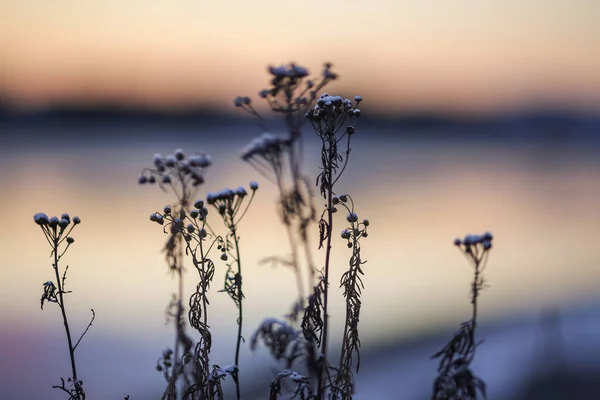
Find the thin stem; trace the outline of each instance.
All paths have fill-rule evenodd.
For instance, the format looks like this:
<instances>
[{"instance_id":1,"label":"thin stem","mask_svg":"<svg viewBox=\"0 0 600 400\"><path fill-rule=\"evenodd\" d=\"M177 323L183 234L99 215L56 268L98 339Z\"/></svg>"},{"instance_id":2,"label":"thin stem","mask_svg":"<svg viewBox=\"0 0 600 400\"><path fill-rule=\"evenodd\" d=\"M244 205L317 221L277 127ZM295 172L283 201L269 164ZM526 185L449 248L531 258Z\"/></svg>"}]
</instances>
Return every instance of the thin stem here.
<instances>
[{"instance_id":1,"label":"thin stem","mask_svg":"<svg viewBox=\"0 0 600 400\"><path fill-rule=\"evenodd\" d=\"M92 314L92 318L87 327L78 340L74 346L73 348L74 352L75 350L89 329L92 325L95 319L95 313L94 309L91 309Z\"/></svg>"},{"instance_id":2,"label":"thin stem","mask_svg":"<svg viewBox=\"0 0 600 400\"><path fill-rule=\"evenodd\" d=\"M470 335L470 339L469 346L472 351L470 358L470 360L474 359L476 346L475 343L475 332L477 321L477 300L479 289L479 285L480 265L481 259L477 259L475 262L475 270L474 279L472 285L472 314Z\"/></svg>"},{"instance_id":3,"label":"thin stem","mask_svg":"<svg viewBox=\"0 0 600 400\"><path fill-rule=\"evenodd\" d=\"M332 161L334 156L332 146L329 147L328 158L326 168L328 186L327 189L327 217L328 217L326 253L325 262L325 282L323 306L323 319L324 323L323 330L323 336L321 344L322 361L321 368L318 379L318 399L323 399L324 387L323 378L324 373L323 369L327 367L327 352L328 330L328 298L329 276L329 270L331 247L333 218L333 214L332 210L333 206L333 188L331 184L333 172L332 169Z\"/></svg>"},{"instance_id":4,"label":"thin stem","mask_svg":"<svg viewBox=\"0 0 600 400\"><path fill-rule=\"evenodd\" d=\"M58 254L58 239L55 234L53 246L54 250L54 266L56 277L58 289L59 300L59 304L61 311L65 328L68 343L70 360L71 364L73 379L75 385L78 386L78 380L75 360L74 351L75 350L73 345L68 321L63 296L63 291L60 277L59 273L58 262L59 257ZM81 398L79 392L76 388L77 398Z\"/></svg>"},{"instance_id":5,"label":"thin stem","mask_svg":"<svg viewBox=\"0 0 600 400\"><path fill-rule=\"evenodd\" d=\"M241 396L239 380L239 356L242 337L243 315L243 305L242 282L242 276L241 261L238 238L235 224L233 224L233 215L232 217L232 223L230 227L235 243L236 253L236 260L238 269L236 278L237 296L239 300L238 317L238 327L235 358L235 366L234 379L236 386L236 391L237 399L240 400Z\"/></svg>"}]
</instances>

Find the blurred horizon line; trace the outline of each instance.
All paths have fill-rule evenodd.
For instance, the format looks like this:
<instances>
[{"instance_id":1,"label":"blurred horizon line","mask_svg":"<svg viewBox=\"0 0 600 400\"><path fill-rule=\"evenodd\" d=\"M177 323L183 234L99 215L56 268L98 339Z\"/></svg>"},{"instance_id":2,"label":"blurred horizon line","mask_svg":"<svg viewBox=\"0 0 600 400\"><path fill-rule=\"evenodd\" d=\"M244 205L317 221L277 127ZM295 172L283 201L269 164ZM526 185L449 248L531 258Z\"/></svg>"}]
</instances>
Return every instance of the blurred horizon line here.
<instances>
[{"instance_id":1,"label":"blurred horizon line","mask_svg":"<svg viewBox=\"0 0 600 400\"><path fill-rule=\"evenodd\" d=\"M83 118L88 117L108 117L134 119L141 117L161 117L165 118L190 117L205 117L235 119L254 119L252 116L235 107L232 100L231 107L216 106L203 103L191 104L178 107L167 107L155 105L133 104L128 104L112 101L100 101L91 103L71 102L62 102L52 105L33 107L24 107L12 104L0 95L0 120L9 117L22 118L46 116ZM519 117L546 118L552 116L563 118L589 118L600 117L600 109L584 108L564 106L542 106L518 107L510 109L503 108L488 112L446 110L434 108L381 110L376 105L372 108L367 104L360 108L365 111L361 119L380 120L419 119L440 119L454 121L494 120L498 119ZM257 106L259 113L273 115L272 111Z\"/></svg>"}]
</instances>

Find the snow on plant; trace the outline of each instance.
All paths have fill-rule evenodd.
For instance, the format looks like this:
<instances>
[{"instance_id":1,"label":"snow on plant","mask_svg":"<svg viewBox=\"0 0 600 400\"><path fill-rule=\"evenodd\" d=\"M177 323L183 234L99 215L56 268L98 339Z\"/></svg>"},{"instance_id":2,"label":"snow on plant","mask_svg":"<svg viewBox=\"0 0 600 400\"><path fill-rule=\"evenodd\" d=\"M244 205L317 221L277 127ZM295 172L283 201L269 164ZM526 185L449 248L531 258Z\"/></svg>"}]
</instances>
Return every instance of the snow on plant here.
<instances>
[{"instance_id":1,"label":"snow on plant","mask_svg":"<svg viewBox=\"0 0 600 400\"><path fill-rule=\"evenodd\" d=\"M475 356L476 349L480 342L476 342L475 337L477 322L477 302L480 291L484 288L484 280L482 276L492 244L493 237L489 232L482 235L468 235L463 239L456 238L454 242L474 268L474 276L471 286L471 294L472 314L471 319L462 323L459 329L444 348L432 356L432 359L439 358L438 375L434 382L432 400L476 400L479 391L486 398L486 386L484 381L473 374L471 364Z\"/></svg>"},{"instance_id":2,"label":"snow on plant","mask_svg":"<svg viewBox=\"0 0 600 400\"><path fill-rule=\"evenodd\" d=\"M165 248L170 268L179 275L180 294L171 304L170 309L176 309L168 315L175 317L177 331L175 352L167 348L156 367L165 377L168 383L162 398L170 399L185 398L222 399L224 395L221 382L228 374L235 382L237 399L242 398L239 377L239 357L242 337L243 301L240 246L237 231L239 223L247 211L258 188L258 183L250 182L251 197L242 186L235 189L225 189L215 193L207 193L206 200L197 200L189 210L191 196L196 194L198 186L204 182L205 169L212 164L210 156L203 154L197 154L188 158L182 150L176 150L174 154L165 157L154 155L154 168L143 170L139 183L158 183L164 190L171 189L176 195L178 202L174 208L170 205L165 206L162 212L151 213L150 220L163 226L163 232L169 235ZM208 291L215 274L215 265L208 255L215 245L220 252L220 260L228 262L223 291L229 295L238 309L238 332L234 364L224 368L210 362L212 339L208 323ZM184 332L182 277L184 253L190 257L199 277L195 292L190 296L188 317L190 324L201 336L194 348L193 340ZM210 206L214 207L224 222L227 232L224 237L216 234L207 221ZM177 350L182 346L182 355L178 357Z\"/></svg>"},{"instance_id":3,"label":"snow on plant","mask_svg":"<svg viewBox=\"0 0 600 400\"><path fill-rule=\"evenodd\" d=\"M239 360L240 348L243 338L242 334L243 322L243 303L244 295L242 289L242 269L240 248L239 246L238 225L246 213L251 203L258 188L258 184L254 181L250 183L251 194L249 200L246 189L240 186L234 190L227 188L215 193L207 193L207 203L215 208L222 219L225 226L228 231L225 237L223 245L221 245L222 254L221 259L228 262L225 278L224 287L221 291L226 292L232 299L238 311L237 323L238 327L236 343L235 357L235 361L232 367L226 370L230 372L236 386L237 399L241 398L239 379ZM236 270L232 269L235 263Z\"/></svg>"},{"instance_id":4,"label":"snow on plant","mask_svg":"<svg viewBox=\"0 0 600 400\"><path fill-rule=\"evenodd\" d=\"M199 374L203 377L208 376L208 354L210 350L210 342L204 329L199 329L202 340L197 346L206 346L200 350L196 347L195 353L200 352L203 358L195 363L192 368L183 368L188 365L192 355L193 341L186 332L183 301L184 296L183 287L184 251L188 250L189 244L186 238L191 238L193 232L186 232L183 224L187 217L186 211L189 207L191 200L197 193L199 186L203 183L206 169L213 164L211 157L207 154L200 153L187 157L183 150L178 149L172 154L164 156L156 153L153 158L153 167L144 169L137 181L141 184L157 184L165 193L170 191L175 195L177 202L173 207L169 205L165 206L162 213L155 213L150 216L151 220L165 226L163 231L169 235L164 248L169 268L178 279L178 292L169 304L166 313L168 318L174 320L175 330L175 342L173 350L167 349L157 363L157 370L162 373L169 384L165 393L166 398L177 398L177 383L182 380L182 391L187 392L191 388L194 374ZM204 267L207 261L201 251L201 257L197 261ZM204 289L208 286L208 281L205 281ZM200 209L199 213L206 209Z\"/></svg>"},{"instance_id":5,"label":"snow on plant","mask_svg":"<svg viewBox=\"0 0 600 400\"><path fill-rule=\"evenodd\" d=\"M344 236L353 253L350 259L349 270L340 278L346 300L346 317L339 365L335 368L328 360L328 346L330 265L334 222L333 215L340 198L335 196L334 186L343 174L349 159L351 137L355 132L354 122L362 113L357 106L363 100L359 95L352 100L326 93L317 93L338 76L331 71L331 64L325 64L320 79L308 79L309 73L306 68L292 64L288 66L270 67L271 80L270 87L259 92L261 98L265 99L273 112L283 114L288 132L284 137L266 133L253 140L242 152L242 158L277 185L279 192L279 209L281 218L287 230L291 251L291 259L272 257L268 259L294 268L298 289L298 298L287 317L289 323L296 323L301 315L299 336L284 325L268 320L262 324L251 346L256 347L256 340L260 337L278 360L285 360L286 370L271 383L271 398L277 397L281 390L280 381L285 378L296 383L295 397L320 399L331 397L351 398L353 392L352 355L359 356L358 324L362 283L360 276L362 274L359 239L367 236L365 224L359 224L350 195L343 194L343 203L352 218L347 220L351 225L349 233ZM302 142L301 127L308 121L321 141L321 172L315 181L321 195L327 202L318 222L319 249L324 248L325 254L322 268L315 267L308 239L308 230L316 219L311 180L302 173ZM262 119L253 107L250 97L239 97L234 100L235 105ZM307 375L302 375L290 369L298 359L302 359ZM306 271L302 274L300 258L301 251L304 255ZM308 294L304 288L313 288ZM302 283L304 275L306 286Z\"/></svg>"},{"instance_id":6,"label":"snow on plant","mask_svg":"<svg viewBox=\"0 0 600 400\"><path fill-rule=\"evenodd\" d=\"M352 196L337 189L348 164L356 121L361 115L361 95L352 99L321 92L326 85L337 78L330 64L325 64L320 77L310 80L307 68L292 64L269 68L270 86L258 93L274 113L282 115L288 129L285 134L264 133L250 142L242 151L241 158L278 187L277 211L287 231L291 254L266 257L263 261L291 267L295 275L298 295L284 319L265 318L250 338L250 347L253 351L262 343L283 367L270 383L269 399L274 400L284 394L305 400L351 399L354 392L354 375L360 368L360 347L359 324L364 271L361 244L368 236L369 221L357 211ZM159 225L168 237L164 249L169 270L178 277L178 289L167 309L167 317L175 321L175 346L163 352L157 363L157 370L162 373L167 383L162 399L224 399L223 381L229 376L235 384L237 400L241 399L239 355L242 341L244 299L239 226L253 199L259 183L249 182L250 193L243 187L208 193L205 198L192 203L205 179L206 169L213 163L209 155L200 153L188 157L181 149L167 156L154 155L152 167L143 170L138 180L139 184L157 184L163 191L175 194L176 202L150 215L150 220ZM450 399L476 399L479 392L485 396L485 383L469 369L476 350L477 299L484 285L482 275L491 246L492 234L470 235L454 241L475 269L471 290L472 316L446 346L431 358L439 359L438 376L434 382L433 400ZM81 219L64 214L59 218L40 213L33 215L52 249L56 281L43 283L42 308L45 302L57 303L61 310L69 347L72 375L57 388L68 394L71 400L85 400L85 393L75 367L75 350L94 321L95 315L77 342L73 345L64 302L67 267L60 278L59 261L74 240L69 234ZM208 321L209 291L216 272L215 264L209 254L218 250L218 258L227 264L222 292L230 296L238 311L234 362L223 366L213 363L211 358L212 338ZM349 253L348 266L339 280L345 302L345 315L338 363L334 363L329 348L329 313L332 253L335 239L344 242ZM302 127L309 123L320 142L320 172L314 181L303 173L303 144ZM187 255L199 276L196 288L189 298L188 324L200 334L196 343L186 332L183 285L184 261ZM265 123L248 96L234 99L234 105L257 117L262 127ZM226 229L225 235L218 235L208 222L209 208L214 208ZM309 238L312 228L318 235L318 249L323 251L321 262L315 263ZM315 206L316 187L325 204L320 216ZM338 219L342 226L334 229Z\"/></svg>"},{"instance_id":7,"label":"snow on plant","mask_svg":"<svg viewBox=\"0 0 600 400\"><path fill-rule=\"evenodd\" d=\"M41 306L42 310L45 302L56 303L60 308L67 339L71 368L71 376L66 380L61 377L61 385L54 385L53 388L59 389L68 394L70 400L84 400L86 396L82 380L78 377L76 365L75 350L91 326L95 318L95 312L92 308L92 318L87 327L76 342L74 343L68 320L64 295L72 292L66 290L67 264L61 276L59 262L69 248L74 242L74 238L69 235L77 224L82 220L76 216L71 219L68 213L64 213L59 217L54 216L49 218L45 213L36 213L33 217L34 222L39 225L52 250L50 255L53 259L53 267L55 274L56 283L52 281L46 281L43 285L44 289L41 298Z\"/></svg>"}]
</instances>

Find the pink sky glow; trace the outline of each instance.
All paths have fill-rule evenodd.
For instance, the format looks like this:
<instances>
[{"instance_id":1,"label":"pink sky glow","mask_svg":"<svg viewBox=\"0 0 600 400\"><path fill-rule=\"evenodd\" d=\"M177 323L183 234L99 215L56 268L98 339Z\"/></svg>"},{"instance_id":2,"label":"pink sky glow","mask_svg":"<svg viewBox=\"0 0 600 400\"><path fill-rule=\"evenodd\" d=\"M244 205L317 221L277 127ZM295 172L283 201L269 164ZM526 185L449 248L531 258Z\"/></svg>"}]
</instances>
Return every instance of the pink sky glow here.
<instances>
[{"instance_id":1,"label":"pink sky glow","mask_svg":"<svg viewBox=\"0 0 600 400\"><path fill-rule=\"evenodd\" d=\"M266 65L295 61L318 73L322 62L332 60L342 79L331 88L348 94L359 93L383 111L491 112L529 107L565 107L577 110L600 110L600 36L594 16L600 15L600 3L593 0L536 0L528 2L513 0L485 3L469 0L404 2L379 0L368 2L332 0L328 1L307 0L301 3L259 0L251 2L148 1L134 0L126 2L114 0L87 2L65 0L58 3L39 0L3 0L0 4L0 97L19 107L40 107L63 103L113 103L125 105L172 108L202 106L230 107L232 98L241 94L256 94L267 82Z\"/></svg>"}]
</instances>

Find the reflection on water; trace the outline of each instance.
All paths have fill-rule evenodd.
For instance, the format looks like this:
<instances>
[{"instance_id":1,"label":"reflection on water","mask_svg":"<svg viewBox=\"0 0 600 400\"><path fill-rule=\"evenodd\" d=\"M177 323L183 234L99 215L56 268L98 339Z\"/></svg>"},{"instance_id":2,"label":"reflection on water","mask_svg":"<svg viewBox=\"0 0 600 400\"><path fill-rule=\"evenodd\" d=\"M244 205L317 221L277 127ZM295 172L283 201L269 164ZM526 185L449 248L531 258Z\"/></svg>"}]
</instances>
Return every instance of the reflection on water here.
<instances>
[{"instance_id":1,"label":"reflection on water","mask_svg":"<svg viewBox=\"0 0 600 400\"><path fill-rule=\"evenodd\" d=\"M363 244L366 278L361 321L364 345L462 320L468 314L469 266L452 244L455 236L490 230L496 238L486 274L490 287L481 297L482 318L584 299L598 292L600 277L596 239L600 236L600 162L593 158L600 145L567 140L558 144L552 142L469 138L401 139L394 132L367 130L355 136L350 166L338 186L355 197L358 215L371 221L369 237ZM258 132L248 129L233 135L231 129L192 132L176 131L167 136L145 140L130 130L102 137L102 132L91 130L85 138L62 132L28 133L30 140L0 148L1 164L4 168L0 206L5 214L0 244L3 256L0 272L4 284L0 304L12 340L28 329L28 338L61 331L56 309L39 310L41 283L51 278L49 249L31 216L36 212L78 214L84 222L73 232L77 241L64 260L71 266L68 284L73 291L68 304L75 326L84 328L92 306L99 314L85 346L96 364L107 367L112 361L89 349L108 338L133 343L152 358L171 343L171 326L165 326L163 311L176 285L169 277L160 249L166 237L147 217L172 200L157 188L136 185L139 170L150 165L154 152L168 153L179 146L188 152L207 151L215 158L203 190L210 191L258 180L261 185L257 199L241 225L240 234L245 267L246 337L264 316L285 314L295 294L291 272L258 264L262 256L286 254L285 233L275 214L275 189L254 170L239 160L239 150ZM216 280L211 298L210 323L215 333L215 350L227 364L235 337L235 311L228 297L215 291L221 283ZM348 252L341 239L334 258L334 276L339 276L347 264ZM332 310L334 329L341 324L342 294L337 292ZM137 382L156 382L152 365L143 365L148 369L136 370ZM315 141L307 141L306 165L315 165L319 149ZM56 370L43 372L45 386L55 383ZM187 294L196 285L191 270L186 276ZM44 354L27 354L31 364ZM55 352L63 356L59 338ZM137 354L128 363L135 369ZM32 364L20 366L26 372Z\"/></svg>"}]
</instances>

